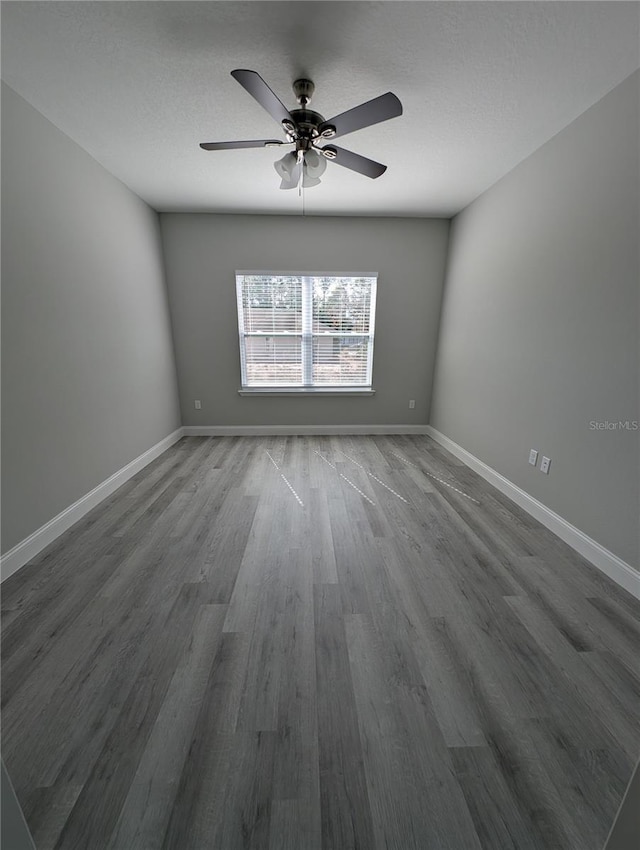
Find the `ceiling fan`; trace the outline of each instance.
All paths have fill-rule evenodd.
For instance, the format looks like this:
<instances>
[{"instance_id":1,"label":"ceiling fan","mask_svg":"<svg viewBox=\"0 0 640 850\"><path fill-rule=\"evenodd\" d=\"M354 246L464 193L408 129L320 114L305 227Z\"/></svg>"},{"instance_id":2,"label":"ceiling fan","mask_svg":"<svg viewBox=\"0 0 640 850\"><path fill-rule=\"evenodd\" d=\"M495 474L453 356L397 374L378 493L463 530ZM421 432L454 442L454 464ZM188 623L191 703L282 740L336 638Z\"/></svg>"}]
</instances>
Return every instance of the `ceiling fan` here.
<instances>
[{"instance_id":1,"label":"ceiling fan","mask_svg":"<svg viewBox=\"0 0 640 850\"><path fill-rule=\"evenodd\" d=\"M377 178L387 170L385 165L340 147L322 144L326 141L387 120L402 114L402 103L393 93L388 92L327 120L320 114L307 108L315 87L310 79L298 79L293 84L293 90L300 108L289 111L257 72L239 68L230 73L279 124L284 132L286 140L270 139L201 143L200 147L205 150L295 146L295 152L288 153L273 165L282 180L280 189L292 189L300 184L304 187L318 185L328 160L371 178Z\"/></svg>"}]
</instances>

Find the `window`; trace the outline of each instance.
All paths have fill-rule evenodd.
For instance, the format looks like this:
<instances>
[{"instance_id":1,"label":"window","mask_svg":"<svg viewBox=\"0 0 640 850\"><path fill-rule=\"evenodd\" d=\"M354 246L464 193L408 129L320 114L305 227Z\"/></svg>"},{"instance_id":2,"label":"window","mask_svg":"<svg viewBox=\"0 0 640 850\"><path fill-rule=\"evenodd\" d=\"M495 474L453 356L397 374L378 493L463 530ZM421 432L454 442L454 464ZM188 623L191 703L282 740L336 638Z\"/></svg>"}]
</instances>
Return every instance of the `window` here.
<instances>
[{"instance_id":1,"label":"window","mask_svg":"<svg viewBox=\"0 0 640 850\"><path fill-rule=\"evenodd\" d=\"M236 272L236 279L242 386L246 391L314 391L323 390L371 392L375 307L377 274L349 275Z\"/></svg>"}]
</instances>

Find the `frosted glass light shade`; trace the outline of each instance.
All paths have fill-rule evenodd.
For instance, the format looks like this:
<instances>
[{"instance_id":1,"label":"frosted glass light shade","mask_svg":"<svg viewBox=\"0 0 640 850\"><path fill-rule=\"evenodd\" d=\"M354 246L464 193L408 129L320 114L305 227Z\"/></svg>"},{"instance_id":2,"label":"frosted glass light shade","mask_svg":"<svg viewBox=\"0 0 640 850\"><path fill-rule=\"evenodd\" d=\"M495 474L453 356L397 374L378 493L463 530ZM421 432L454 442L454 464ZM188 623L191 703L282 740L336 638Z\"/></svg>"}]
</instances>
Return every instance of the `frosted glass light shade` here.
<instances>
[{"instance_id":1,"label":"frosted glass light shade","mask_svg":"<svg viewBox=\"0 0 640 850\"><path fill-rule=\"evenodd\" d=\"M300 172L300 167L297 161L296 153L290 152L274 163L274 168L281 179L280 189L293 189L298 185Z\"/></svg>"},{"instance_id":2,"label":"frosted glass light shade","mask_svg":"<svg viewBox=\"0 0 640 850\"><path fill-rule=\"evenodd\" d=\"M310 150L305 153L304 161L305 165L305 174L311 179L318 179L323 175L327 165L325 157L319 154L314 150ZM312 185L317 185L317 183L313 183Z\"/></svg>"}]
</instances>

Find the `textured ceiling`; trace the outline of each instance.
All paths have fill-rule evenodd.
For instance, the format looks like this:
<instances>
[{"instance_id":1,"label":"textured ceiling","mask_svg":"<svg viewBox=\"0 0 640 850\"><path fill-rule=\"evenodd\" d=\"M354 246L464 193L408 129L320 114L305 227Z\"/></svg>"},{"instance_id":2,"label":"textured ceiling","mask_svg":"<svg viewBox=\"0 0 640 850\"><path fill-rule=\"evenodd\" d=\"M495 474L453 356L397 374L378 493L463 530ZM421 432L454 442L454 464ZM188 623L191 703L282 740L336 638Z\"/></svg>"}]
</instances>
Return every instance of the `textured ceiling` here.
<instances>
[{"instance_id":1,"label":"textured ceiling","mask_svg":"<svg viewBox=\"0 0 640 850\"><path fill-rule=\"evenodd\" d=\"M302 213L310 214L450 216L462 208L633 72L639 66L639 4L632 2L300 2L2 2L2 77L8 84L153 207L160 210ZM279 137L277 125L229 74L233 68L256 69L290 109L296 106L290 84L299 76L310 76L317 88L311 106L327 118L390 90L403 101L403 116L340 139L340 145L387 164L388 171L375 181L329 163L321 185L304 191L281 191L272 163L283 153L269 148L204 153L198 146L199 141Z\"/></svg>"}]
</instances>

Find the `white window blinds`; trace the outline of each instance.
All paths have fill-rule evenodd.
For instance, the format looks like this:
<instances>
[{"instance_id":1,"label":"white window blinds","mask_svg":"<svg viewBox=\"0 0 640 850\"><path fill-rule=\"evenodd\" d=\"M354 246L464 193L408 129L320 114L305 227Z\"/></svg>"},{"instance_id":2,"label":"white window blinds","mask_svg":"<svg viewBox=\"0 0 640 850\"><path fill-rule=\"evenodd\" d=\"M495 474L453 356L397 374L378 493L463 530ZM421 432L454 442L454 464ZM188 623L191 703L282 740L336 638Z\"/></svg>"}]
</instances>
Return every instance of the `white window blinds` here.
<instances>
[{"instance_id":1,"label":"white window blinds","mask_svg":"<svg viewBox=\"0 0 640 850\"><path fill-rule=\"evenodd\" d=\"M336 387L371 388L377 275L330 275L236 272L236 279L242 383L243 388Z\"/></svg>"}]
</instances>

